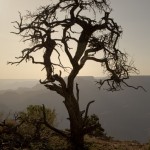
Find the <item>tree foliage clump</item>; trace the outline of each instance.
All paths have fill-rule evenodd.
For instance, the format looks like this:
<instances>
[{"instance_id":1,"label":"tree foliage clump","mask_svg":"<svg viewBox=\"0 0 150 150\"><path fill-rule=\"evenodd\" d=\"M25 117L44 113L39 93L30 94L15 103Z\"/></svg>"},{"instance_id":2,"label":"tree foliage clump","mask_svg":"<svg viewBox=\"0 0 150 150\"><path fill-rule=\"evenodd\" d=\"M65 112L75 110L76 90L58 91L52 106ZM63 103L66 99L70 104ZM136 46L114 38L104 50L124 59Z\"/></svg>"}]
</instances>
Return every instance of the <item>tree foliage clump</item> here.
<instances>
[{"instance_id":1,"label":"tree foliage clump","mask_svg":"<svg viewBox=\"0 0 150 150\"><path fill-rule=\"evenodd\" d=\"M88 116L87 122L87 126L94 126L94 129L89 132L88 135L102 138L107 138L105 131L101 125L99 121L99 119L97 115L93 114L94 115Z\"/></svg>"},{"instance_id":2,"label":"tree foliage clump","mask_svg":"<svg viewBox=\"0 0 150 150\"><path fill-rule=\"evenodd\" d=\"M31 105L27 107L26 111L24 111L14 114L14 116L6 119L0 122L0 148L3 149L11 149L11 150L27 148L28 149L35 149L44 150L51 149L49 144L52 136L53 135L53 131L44 124L45 121L43 117L43 107L38 105ZM46 109L45 108L45 112L48 117L45 119L47 119L46 122L52 126L54 126L55 118L56 120L56 115L54 110Z\"/></svg>"},{"instance_id":3,"label":"tree foliage clump","mask_svg":"<svg viewBox=\"0 0 150 150\"><path fill-rule=\"evenodd\" d=\"M23 122L20 128L20 133L31 138L35 137L34 138L36 139L43 140L46 138L50 138L48 137L51 136L52 133L50 129L48 131L47 127L43 124L43 107L38 105L32 105L28 106L26 111L22 112L19 113L18 116L19 114L18 120L19 122ZM46 109L47 121L49 124L54 125L54 122L56 118L56 115L54 109L53 111L50 109Z\"/></svg>"}]
</instances>

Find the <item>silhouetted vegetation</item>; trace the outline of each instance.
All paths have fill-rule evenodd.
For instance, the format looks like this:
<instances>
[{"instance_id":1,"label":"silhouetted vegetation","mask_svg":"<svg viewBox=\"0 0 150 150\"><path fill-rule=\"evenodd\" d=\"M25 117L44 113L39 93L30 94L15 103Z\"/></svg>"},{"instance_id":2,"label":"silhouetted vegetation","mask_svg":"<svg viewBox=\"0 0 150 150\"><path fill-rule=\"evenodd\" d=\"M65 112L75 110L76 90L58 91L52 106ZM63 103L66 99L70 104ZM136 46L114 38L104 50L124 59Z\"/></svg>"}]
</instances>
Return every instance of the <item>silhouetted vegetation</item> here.
<instances>
[{"instance_id":1,"label":"silhouetted vegetation","mask_svg":"<svg viewBox=\"0 0 150 150\"><path fill-rule=\"evenodd\" d=\"M17 148L20 149L18 148L24 149L22 148L35 149L50 149L50 147L49 143L53 133L51 129L48 128L45 124L45 122L43 116L43 106L35 105L29 105L26 110L21 112L15 113L12 118L8 116L6 119L2 119L0 123L0 143L1 149L10 149L12 150ZM48 117L46 118L47 123L53 126L56 118L55 110L45 109L45 112Z\"/></svg>"},{"instance_id":2,"label":"silhouetted vegetation","mask_svg":"<svg viewBox=\"0 0 150 150\"><path fill-rule=\"evenodd\" d=\"M88 116L87 122L87 126L94 126L94 129L92 130L89 131L91 132L88 132L88 135L102 138L107 138L106 133L105 134L104 130L101 125L99 121L99 119L97 115L93 114L94 115Z\"/></svg>"},{"instance_id":3,"label":"silhouetted vegetation","mask_svg":"<svg viewBox=\"0 0 150 150\"><path fill-rule=\"evenodd\" d=\"M32 61L33 64L38 64L42 65L46 72L46 79L39 82L49 89L56 92L64 98L63 102L68 112L70 124L70 133L66 133L48 125L46 121L45 124L51 128L52 130L68 139L72 144L75 150L84 150L84 135L91 133L95 126L86 123L88 118L88 113L89 107L94 101L89 102L86 107L85 111L81 111L79 106L80 96L79 84L75 83L75 79L79 72L88 61L93 61L101 65L106 73L108 78L98 81L99 88L106 83L108 84L108 91L116 91L122 89L122 84L131 87L124 81L129 78L131 72L136 74L137 70L132 63L128 63L128 58L127 54L120 51L116 46L122 34L122 28L110 16L111 10L109 0L60 0L47 6L42 6L34 13L28 11L24 17L19 13L20 17L20 21L15 21L17 31L12 33L22 36L24 42L31 42L30 46L22 50L22 55L16 58L20 60L13 62L9 62L9 64L19 64L24 61ZM44 51L41 62L34 54L39 51ZM63 71L68 73L67 82L62 77ZM65 64L67 59L70 64ZM62 55L63 51L66 56ZM137 89L140 87L132 87Z\"/></svg>"}]
</instances>

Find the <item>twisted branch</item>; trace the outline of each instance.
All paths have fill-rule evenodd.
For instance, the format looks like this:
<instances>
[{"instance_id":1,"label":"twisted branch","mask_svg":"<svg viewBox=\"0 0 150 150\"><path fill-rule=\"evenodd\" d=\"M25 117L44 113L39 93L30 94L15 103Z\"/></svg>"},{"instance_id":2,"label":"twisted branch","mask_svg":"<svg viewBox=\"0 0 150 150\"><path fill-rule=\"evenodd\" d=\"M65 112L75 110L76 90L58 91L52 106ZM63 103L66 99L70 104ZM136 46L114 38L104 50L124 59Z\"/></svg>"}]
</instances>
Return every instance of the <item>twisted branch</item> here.
<instances>
[{"instance_id":1,"label":"twisted branch","mask_svg":"<svg viewBox=\"0 0 150 150\"><path fill-rule=\"evenodd\" d=\"M43 113L43 120L45 125L53 131L64 137L68 139L69 137L65 132L56 128L52 126L47 122L47 118L44 104L43 105L43 111L42 109Z\"/></svg>"}]
</instances>

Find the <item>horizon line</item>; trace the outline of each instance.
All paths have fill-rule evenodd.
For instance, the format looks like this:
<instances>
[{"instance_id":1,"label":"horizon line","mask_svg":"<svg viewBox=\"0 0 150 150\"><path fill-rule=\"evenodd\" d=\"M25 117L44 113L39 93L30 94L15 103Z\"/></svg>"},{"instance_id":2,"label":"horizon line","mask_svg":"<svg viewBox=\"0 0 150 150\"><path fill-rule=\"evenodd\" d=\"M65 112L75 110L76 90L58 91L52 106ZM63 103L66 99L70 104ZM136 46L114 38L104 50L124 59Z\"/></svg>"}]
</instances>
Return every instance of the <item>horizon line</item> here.
<instances>
[{"instance_id":1,"label":"horizon line","mask_svg":"<svg viewBox=\"0 0 150 150\"><path fill-rule=\"evenodd\" d=\"M0 80L41 80L38 78L0 78ZM108 76L92 76L88 75L90 76L86 75L88 76L84 75L83 76L81 75L76 77L89 77L100 78L104 78ZM150 75L132 75L129 77L139 77L137 76L141 77L144 76L145 77L150 76ZM64 78L68 77L66 76L62 77Z\"/></svg>"}]
</instances>

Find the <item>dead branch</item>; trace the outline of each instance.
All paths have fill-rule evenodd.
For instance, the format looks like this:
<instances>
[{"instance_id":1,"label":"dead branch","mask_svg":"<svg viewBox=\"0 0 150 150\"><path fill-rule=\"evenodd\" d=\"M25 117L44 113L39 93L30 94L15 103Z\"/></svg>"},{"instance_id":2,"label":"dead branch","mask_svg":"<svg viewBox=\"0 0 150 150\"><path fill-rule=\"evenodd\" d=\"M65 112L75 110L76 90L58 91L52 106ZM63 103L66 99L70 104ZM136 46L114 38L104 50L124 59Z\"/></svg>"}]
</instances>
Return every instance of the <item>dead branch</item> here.
<instances>
[{"instance_id":1,"label":"dead branch","mask_svg":"<svg viewBox=\"0 0 150 150\"><path fill-rule=\"evenodd\" d=\"M43 105L43 120L45 125L53 131L64 137L68 139L69 137L65 132L55 128L56 127L51 126L47 121L47 119L44 103Z\"/></svg>"},{"instance_id":2,"label":"dead branch","mask_svg":"<svg viewBox=\"0 0 150 150\"><path fill-rule=\"evenodd\" d=\"M91 104L95 102L94 100L92 101L90 101L87 105L85 111L85 115L83 121L83 126L87 125L86 124L86 120L87 122L89 108Z\"/></svg>"}]
</instances>

